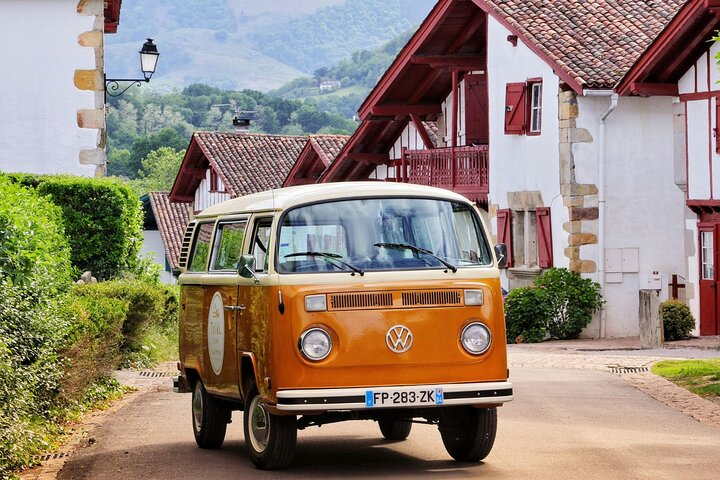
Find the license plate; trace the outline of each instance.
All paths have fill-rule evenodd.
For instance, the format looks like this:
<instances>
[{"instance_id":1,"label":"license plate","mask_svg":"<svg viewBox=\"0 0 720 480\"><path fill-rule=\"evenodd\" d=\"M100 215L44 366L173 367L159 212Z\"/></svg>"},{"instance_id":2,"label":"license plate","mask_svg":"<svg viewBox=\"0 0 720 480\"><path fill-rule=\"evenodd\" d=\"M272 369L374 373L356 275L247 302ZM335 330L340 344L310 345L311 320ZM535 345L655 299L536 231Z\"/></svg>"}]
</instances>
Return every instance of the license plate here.
<instances>
[{"instance_id":1,"label":"license plate","mask_svg":"<svg viewBox=\"0 0 720 480\"><path fill-rule=\"evenodd\" d=\"M405 406L442 405L444 402L443 388L431 388L427 389L371 390L367 390L365 394L365 403L367 408L397 406Z\"/></svg>"}]
</instances>

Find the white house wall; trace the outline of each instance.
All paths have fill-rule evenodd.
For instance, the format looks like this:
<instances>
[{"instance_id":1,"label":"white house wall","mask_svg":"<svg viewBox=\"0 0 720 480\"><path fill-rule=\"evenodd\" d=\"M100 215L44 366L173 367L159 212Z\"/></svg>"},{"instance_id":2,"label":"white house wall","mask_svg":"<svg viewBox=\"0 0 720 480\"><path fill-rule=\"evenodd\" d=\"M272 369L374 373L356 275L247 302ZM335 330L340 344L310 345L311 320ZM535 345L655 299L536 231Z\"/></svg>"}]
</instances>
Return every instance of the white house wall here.
<instances>
[{"instance_id":1,"label":"white house wall","mask_svg":"<svg viewBox=\"0 0 720 480\"><path fill-rule=\"evenodd\" d=\"M567 268L569 261L563 253L567 243L567 234L561 227L568 220L568 214L560 195L558 101L559 79L548 65L519 40L515 48L506 38L512 33L493 18L488 17L488 68L489 98L489 132L490 182L489 203L502 208L509 208L508 192L533 191L541 192L543 205L537 205L551 208L553 251L554 265ZM506 84L526 81L532 78L542 78L542 119L541 134L536 136L504 134ZM493 231L497 232L496 220L492 219Z\"/></svg>"},{"instance_id":2,"label":"white house wall","mask_svg":"<svg viewBox=\"0 0 720 480\"><path fill-rule=\"evenodd\" d=\"M684 193L675 183L673 136L673 97L620 97L616 110L606 119L606 225L605 248L609 255L637 256L638 266L615 269L611 267L607 269L604 296L606 300L607 336L616 337L639 334L638 316L639 290L646 287L647 276L658 271L663 277L661 298L667 298L669 281L672 274L686 275L685 262ZM587 130L593 138L593 142L576 144L574 150L575 174L577 183L598 184L598 134L600 117L610 104L609 97L579 97L577 126ZM586 245L581 248L581 257L598 262L598 245ZM598 325L591 325L588 331L595 329Z\"/></svg>"},{"instance_id":3,"label":"white house wall","mask_svg":"<svg viewBox=\"0 0 720 480\"><path fill-rule=\"evenodd\" d=\"M161 267L160 278L163 283L168 284L176 284L176 279L165 268L167 264L165 248L159 230L143 230L143 244L140 253L140 258L150 258L153 262Z\"/></svg>"},{"instance_id":4,"label":"white house wall","mask_svg":"<svg viewBox=\"0 0 720 480\"><path fill-rule=\"evenodd\" d=\"M77 14L78 0L25 0L0 2L0 42L4 47L0 56L3 67L3 84L0 92L1 126L0 145L0 170L6 172L63 173L90 176L95 175L95 165L80 165L80 150L95 150L98 143L98 130L78 127L78 109L94 110L96 105L96 92L75 88L74 77L76 69L96 69L95 49L80 46L77 39L81 33L93 30L96 17Z\"/></svg>"},{"instance_id":5,"label":"white house wall","mask_svg":"<svg viewBox=\"0 0 720 480\"><path fill-rule=\"evenodd\" d=\"M219 192L210 192L210 169L207 169L205 178L200 183L195 193L195 198L194 205L195 211L201 211L231 198L230 194L226 193L220 193L226 188L220 178L217 179Z\"/></svg>"}]
</instances>

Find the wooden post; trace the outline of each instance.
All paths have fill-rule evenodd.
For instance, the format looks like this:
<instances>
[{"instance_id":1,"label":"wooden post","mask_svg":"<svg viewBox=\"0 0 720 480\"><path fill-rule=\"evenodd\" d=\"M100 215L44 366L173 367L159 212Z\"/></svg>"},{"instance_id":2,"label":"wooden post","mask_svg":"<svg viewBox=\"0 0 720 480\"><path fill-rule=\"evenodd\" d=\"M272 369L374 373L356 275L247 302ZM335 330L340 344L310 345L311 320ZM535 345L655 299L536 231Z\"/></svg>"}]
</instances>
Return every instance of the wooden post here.
<instances>
[{"instance_id":1,"label":"wooden post","mask_svg":"<svg viewBox=\"0 0 720 480\"><path fill-rule=\"evenodd\" d=\"M457 146L458 131L459 93L459 71L453 68L451 77L452 79L452 132L451 155L452 189L454 189L456 184L456 165L455 150Z\"/></svg>"},{"instance_id":2,"label":"wooden post","mask_svg":"<svg viewBox=\"0 0 720 480\"><path fill-rule=\"evenodd\" d=\"M642 348L661 348L664 342L664 336L662 322L660 315L660 292L657 290L646 290L644 289L639 291L639 320L640 342Z\"/></svg>"}]
</instances>

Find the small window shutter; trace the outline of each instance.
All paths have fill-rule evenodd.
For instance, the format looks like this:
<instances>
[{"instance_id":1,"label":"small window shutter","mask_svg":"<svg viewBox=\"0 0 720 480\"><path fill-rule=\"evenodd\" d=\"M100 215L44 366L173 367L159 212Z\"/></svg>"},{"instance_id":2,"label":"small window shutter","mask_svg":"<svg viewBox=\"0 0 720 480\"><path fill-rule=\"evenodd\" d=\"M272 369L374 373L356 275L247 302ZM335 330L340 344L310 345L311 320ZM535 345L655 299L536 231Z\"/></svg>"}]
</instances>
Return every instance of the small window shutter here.
<instances>
[{"instance_id":1,"label":"small window shutter","mask_svg":"<svg viewBox=\"0 0 720 480\"><path fill-rule=\"evenodd\" d=\"M538 266L542 268L549 268L553 266L552 232L551 224L550 207L536 207L537 235L538 261Z\"/></svg>"},{"instance_id":2,"label":"small window shutter","mask_svg":"<svg viewBox=\"0 0 720 480\"><path fill-rule=\"evenodd\" d=\"M505 120L505 134L524 134L526 130L526 101L527 85L523 81L522 83L510 83L506 85Z\"/></svg>"},{"instance_id":3,"label":"small window shutter","mask_svg":"<svg viewBox=\"0 0 720 480\"><path fill-rule=\"evenodd\" d=\"M715 135L716 153L720 153L720 97L715 97L716 107L716 115L715 122L716 120Z\"/></svg>"},{"instance_id":4,"label":"small window shutter","mask_svg":"<svg viewBox=\"0 0 720 480\"><path fill-rule=\"evenodd\" d=\"M511 231L512 233L511 210L507 209L499 209L496 214L497 226L497 241L506 245L507 255L505 267L512 267L512 238Z\"/></svg>"}]
</instances>

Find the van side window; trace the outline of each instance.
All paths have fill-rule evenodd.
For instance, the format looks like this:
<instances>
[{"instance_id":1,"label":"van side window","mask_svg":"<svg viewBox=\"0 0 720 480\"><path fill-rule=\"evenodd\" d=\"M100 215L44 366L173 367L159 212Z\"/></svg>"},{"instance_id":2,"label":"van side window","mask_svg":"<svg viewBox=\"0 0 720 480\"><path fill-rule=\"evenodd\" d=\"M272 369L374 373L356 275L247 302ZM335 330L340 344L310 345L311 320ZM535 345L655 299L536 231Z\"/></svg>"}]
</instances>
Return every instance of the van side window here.
<instances>
[{"instance_id":1,"label":"van side window","mask_svg":"<svg viewBox=\"0 0 720 480\"><path fill-rule=\"evenodd\" d=\"M191 258L188 269L189 272L206 272L207 264L210 248L210 241L214 224L212 223L202 223L197 228L197 232Z\"/></svg>"},{"instance_id":2,"label":"van side window","mask_svg":"<svg viewBox=\"0 0 720 480\"><path fill-rule=\"evenodd\" d=\"M255 268L256 272L268 273L268 249L270 242L271 229L272 221L272 217L265 217L257 220L255 224L255 229L251 246L251 252L255 258Z\"/></svg>"},{"instance_id":3,"label":"van side window","mask_svg":"<svg viewBox=\"0 0 720 480\"><path fill-rule=\"evenodd\" d=\"M242 252L243 242L247 220L219 223L217 229L211 269L213 271L229 271L236 272L238 268L238 263Z\"/></svg>"}]
</instances>

